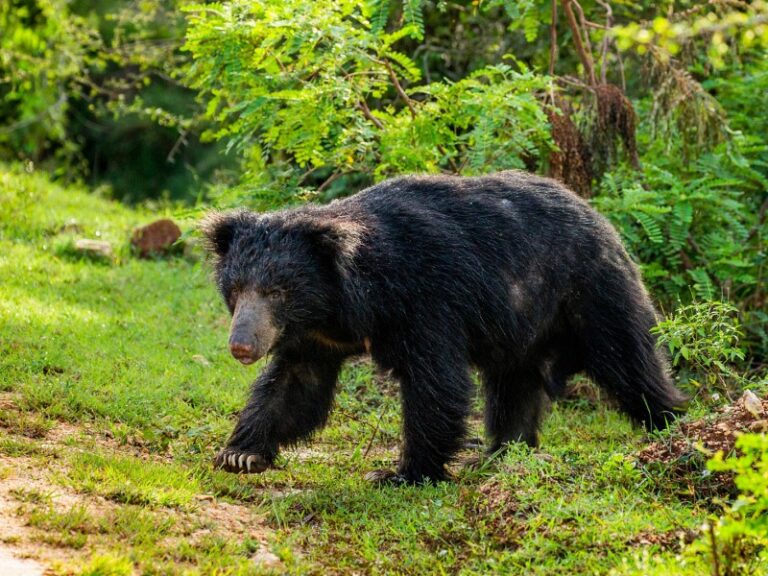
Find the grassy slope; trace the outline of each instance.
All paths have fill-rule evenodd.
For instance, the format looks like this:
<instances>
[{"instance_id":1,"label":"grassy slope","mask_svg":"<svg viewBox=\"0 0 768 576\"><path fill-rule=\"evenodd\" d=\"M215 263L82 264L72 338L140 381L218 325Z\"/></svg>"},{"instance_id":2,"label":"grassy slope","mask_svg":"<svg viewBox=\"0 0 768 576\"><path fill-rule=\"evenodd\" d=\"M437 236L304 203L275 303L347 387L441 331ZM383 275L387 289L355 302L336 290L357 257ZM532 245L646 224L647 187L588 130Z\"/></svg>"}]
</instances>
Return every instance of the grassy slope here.
<instances>
[{"instance_id":1,"label":"grassy slope","mask_svg":"<svg viewBox=\"0 0 768 576\"><path fill-rule=\"evenodd\" d=\"M210 470L210 458L224 440L256 370L245 370L227 357L225 348L227 319L202 262L180 258L168 261L137 261L123 248L132 225L153 218L76 190L53 185L44 178L3 169L0 173L0 387L10 400L0 413L0 479L13 481L15 460L47 465L43 481L78 496L77 504L65 503L38 489L14 489L20 521L30 526L29 538L67 551L57 570L90 573L257 573L263 569L249 559L261 544L278 554L289 571L300 573L487 573L491 571L532 574L605 573L702 573L704 566L678 563L675 544L668 550L641 543L653 535L698 528L708 511L685 497L684 488L636 466L632 456L646 439L613 410L585 402L556 404L544 428L541 452L515 449L494 466L478 472L459 471L460 482L424 488L372 489L361 478L365 470L390 464L396 456L398 417L395 389L374 375L366 362L345 368L332 421L311 446L285 453L281 468L256 477L235 477ZM210 502L238 504L238 514L249 511L262 539L201 518ZM98 234L119 247L115 263L76 258L70 247L72 237L94 237ZM72 218L80 227L74 233L60 230ZM73 431L62 439L61 428Z\"/></svg>"}]
</instances>

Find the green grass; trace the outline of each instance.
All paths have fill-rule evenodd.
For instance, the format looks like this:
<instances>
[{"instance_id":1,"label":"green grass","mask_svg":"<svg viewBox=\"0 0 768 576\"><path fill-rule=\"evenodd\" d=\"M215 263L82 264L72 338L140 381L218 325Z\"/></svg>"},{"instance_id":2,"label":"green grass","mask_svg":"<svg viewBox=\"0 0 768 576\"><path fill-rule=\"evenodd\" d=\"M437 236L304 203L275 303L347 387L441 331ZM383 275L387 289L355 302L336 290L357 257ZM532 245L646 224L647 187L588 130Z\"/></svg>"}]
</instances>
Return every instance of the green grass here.
<instances>
[{"instance_id":1,"label":"green grass","mask_svg":"<svg viewBox=\"0 0 768 576\"><path fill-rule=\"evenodd\" d=\"M520 447L478 471L456 469L457 482L419 488L375 489L361 479L366 470L393 465L400 421L395 386L377 377L368 363L354 363L343 371L337 405L328 427L309 446L286 452L277 469L255 477L238 477L211 470L210 459L223 442L259 368L243 369L226 352L227 316L210 280L210 271L198 255L143 262L131 257L127 244L131 228L156 216L103 200L75 187L63 188L42 177L7 168L0 170L0 389L14 401L0 410L0 454L10 459L52 464L43 477L57 489L75 494L79 503L65 506L37 488L16 492L20 515L40 545L70 550L57 570L64 574L257 574L266 570L249 559L263 545L278 555L287 571L303 574L352 573L699 574L709 571L708 558L698 555L680 564L677 549L639 543L639 535L698 529L711 510L711 502L692 502L683 483L639 466L633 456L648 438L613 410L584 401L556 404L545 424L539 452ZM112 262L80 258L69 246L80 236L112 241L116 256ZM235 530L224 518L206 513L210 501L235 505L251 514ZM63 422L82 433L62 438L54 433Z\"/></svg>"}]
</instances>

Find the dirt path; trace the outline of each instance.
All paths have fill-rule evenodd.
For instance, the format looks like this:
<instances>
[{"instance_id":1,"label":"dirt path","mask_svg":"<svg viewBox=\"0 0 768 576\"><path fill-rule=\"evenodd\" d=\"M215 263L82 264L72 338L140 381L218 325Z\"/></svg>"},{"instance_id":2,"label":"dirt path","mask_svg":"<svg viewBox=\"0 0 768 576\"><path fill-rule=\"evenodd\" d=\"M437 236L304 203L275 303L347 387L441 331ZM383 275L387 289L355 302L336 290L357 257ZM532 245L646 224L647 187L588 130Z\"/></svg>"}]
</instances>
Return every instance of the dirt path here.
<instances>
[{"instance_id":1,"label":"dirt path","mask_svg":"<svg viewBox=\"0 0 768 576\"><path fill-rule=\"evenodd\" d=\"M36 562L31 560L21 560L14 557L7 551L0 547L0 574L8 576L41 576L45 573L42 566ZM2 530L1 525L0 530Z\"/></svg>"},{"instance_id":2,"label":"dirt path","mask_svg":"<svg viewBox=\"0 0 768 576\"><path fill-rule=\"evenodd\" d=\"M24 557L31 552L21 544L26 540L25 528L19 517L14 514L15 507L8 495L9 484L5 478L0 484L0 574L11 576L40 576L44 574L45 567L38 562Z\"/></svg>"},{"instance_id":3,"label":"dirt path","mask_svg":"<svg viewBox=\"0 0 768 576\"><path fill-rule=\"evenodd\" d=\"M39 438L31 438L16 434L6 426L0 425L0 439L12 446L30 448L18 455L0 455L0 576L35 576L58 573L64 568L78 565L93 555L114 548L116 536L98 526L99 519L118 516L123 504L98 495L79 492L56 481L56 477L67 477L68 471L65 454L83 450L84 444L103 453L130 454L142 461L161 460L134 448L118 447L115 441L96 435L86 429L59 422ZM210 494L200 494L195 496L195 503L187 510L173 510L162 508L141 509L158 520L173 515L175 528L162 536L166 540L158 545L175 549L175 542L182 542L193 547L198 543L219 540L250 541L258 544L259 551L250 561L263 566L280 565L277 557L270 553L268 542L271 531L264 523L263 519L248 506L223 501ZM94 522L93 527L87 530L87 540L73 546L66 543L67 528L49 528L46 517L64 514L73 510L83 510ZM16 406L5 397L4 408L14 410ZM15 416L7 421L19 422Z\"/></svg>"},{"instance_id":4,"label":"dirt path","mask_svg":"<svg viewBox=\"0 0 768 576\"><path fill-rule=\"evenodd\" d=\"M33 460L23 457L12 458L0 456L0 465L4 471L5 477L0 480L0 575L24 575L43 574L46 568L55 562L69 559L74 555L71 550L43 545L36 536L38 531L27 524L23 510L25 504L21 500L28 494L44 494L50 497L53 505L69 507L78 501L76 497L52 486Z\"/></svg>"}]
</instances>

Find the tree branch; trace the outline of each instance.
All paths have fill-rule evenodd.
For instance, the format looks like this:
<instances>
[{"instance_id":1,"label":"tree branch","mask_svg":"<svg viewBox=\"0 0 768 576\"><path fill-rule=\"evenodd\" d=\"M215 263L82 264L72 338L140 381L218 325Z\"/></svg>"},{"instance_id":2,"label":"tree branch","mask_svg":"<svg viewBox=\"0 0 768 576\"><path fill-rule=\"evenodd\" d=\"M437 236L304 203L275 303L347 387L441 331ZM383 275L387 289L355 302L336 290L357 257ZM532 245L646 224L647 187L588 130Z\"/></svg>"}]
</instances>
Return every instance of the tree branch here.
<instances>
[{"instance_id":1,"label":"tree branch","mask_svg":"<svg viewBox=\"0 0 768 576\"><path fill-rule=\"evenodd\" d=\"M571 5L578 17L580 26L580 31L586 52L592 62L593 51L590 39L589 28L589 23L586 18L583 9L578 0L571 0ZM593 63L593 69L594 67L594 61Z\"/></svg>"},{"instance_id":2,"label":"tree branch","mask_svg":"<svg viewBox=\"0 0 768 576\"><path fill-rule=\"evenodd\" d=\"M9 133L26 127L42 120L45 116L49 115L57 108L62 107L67 100L66 92L61 92L56 102L49 106L32 117L17 121L9 125L0 127L0 133Z\"/></svg>"},{"instance_id":3,"label":"tree branch","mask_svg":"<svg viewBox=\"0 0 768 576\"><path fill-rule=\"evenodd\" d=\"M595 0L597 4L604 8L606 15L606 23L605 25L606 31L603 38L601 48L601 81L604 85L607 81L607 57L609 44L611 38L607 31L613 26L613 13L610 4L603 0Z\"/></svg>"},{"instance_id":4,"label":"tree branch","mask_svg":"<svg viewBox=\"0 0 768 576\"><path fill-rule=\"evenodd\" d=\"M334 172L317 188L317 192L319 193L326 189L329 185L342 175L341 169L338 169Z\"/></svg>"},{"instance_id":5,"label":"tree branch","mask_svg":"<svg viewBox=\"0 0 768 576\"><path fill-rule=\"evenodd\" d=\"M398 95L406 105L412 118L416 118L417 114L417 110L413 104L414 101L407 95L390 63L386 58L380 62L385 66L393 85ZM455 174L460 174L461 169L457 165L452 157L448 156L447 152L442 145L438 144L435 146L439 152L445 156Z\"/></svg>"},{"instance_id":6,"label":"tree branch","mask_svg":"<svg viewBox=\"0 0 768 576\"><path fill-rule=\"evenodd\" d=\"M182 146L187 146L188 144L187 137L188 133L187 129L183 128L179 130L179 136L172 148L168 154L166 160L169 163L175 163L175 159L176 155Z\"/></svg>"},{"instance_id":7,"label":"tree branch","mask_svg":"<svg viewBox=\"0 0 768 576\"><path fill-rule=\"evenodd\" d=\"M557 0L551 0L551 13L550 40L549 69L549 75L554 77L555 69L555 65L557 57L557 22L558 18L557 7Z\"/></svg>"},{"instance_id":8,"label":"tree branch","mask_svg":"<svg viewBox=\"0 0 768 576\"><path fill-rule=\"evenodd\" d=\"M381 61L387 70L394 87L398 95L404 102L408 108L412 117L416 117L417 113L412 100L405 92L394 70L388 60L385 59Z\"/></svg>"},{"instance_id":9,"label":"tree branch","mask_svg":"<svg viewBox=\"0 0 768 576\"><path fill-rule=\"evenodd\" d=\"M384 127L381 121L374 116L372 114L365 100L360 100L357 104L358 109L360 109L365 117L378 128L381 129Z\"/></svg>"},{"instance_id":10,"label":"tree branch","mask_svg":"<svg viewBox=\"0 0 768 576\"><path fill-rule=\"evenodd\" d=\"M591 55L586 50L582 40L580 28L573 11L572 5L576 0L562 0L564 11L565 11L569 26L572 32L578 55L585 69L586 74L592 86L597 84L594 71L594 67Z\"/></svg>"},{"instance_id":11,"label":"tree branch","mask_svg":"<svg viewBox=\"0 0 768 576\"><path fill-rule=\"evenodd\" d=\"M623 62L621 54L618 48L616 48L616 54L617 60L621 81L622 86L622 90L626 95L626 81Z\"/></svg>"}]
</instances>

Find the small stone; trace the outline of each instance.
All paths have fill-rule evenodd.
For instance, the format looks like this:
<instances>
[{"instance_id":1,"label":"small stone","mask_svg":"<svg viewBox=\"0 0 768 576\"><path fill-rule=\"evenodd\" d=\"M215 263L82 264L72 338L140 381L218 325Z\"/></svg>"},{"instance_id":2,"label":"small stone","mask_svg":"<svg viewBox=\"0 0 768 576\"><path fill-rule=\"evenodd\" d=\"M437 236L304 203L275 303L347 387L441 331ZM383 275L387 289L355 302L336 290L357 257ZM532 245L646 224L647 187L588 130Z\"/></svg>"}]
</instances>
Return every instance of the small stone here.
<instances>
[{"instance_id":1,"label":"small stone","mask_svg":"<svg viewBox=\"0 0 768 576\"><path fill-rule=\"evenodd\" d=\"M251 561L257 566L261 568L271 568L273 569L282 567L282 562L278 556L271 552L263 548L255 553L251 558Z\"/></svg>"},{"instance_id":2,"label":"small stone","mask_svg":"<svg viewBox=\"0 0 768 576\"><path fill-rule=\"evenodd\" d=\"M762 412L762 403L758 396L754 394L751 390L746 390L742 396L742 402L745 409L756 418L760 416Z\"/></svg>"},{"instance_id":3,"label":"small stone","mask_svg":"<svg viewBox=\"0 0 768 576\"><path fill-rule=\"evenodd\" d=\"M74 247L76 251L89 255L107 258L111 258L113 253L112 248L109 242L98 240L84 239L80 239L75 241Z\"/></svg>"},{"instance_id":4,"label":"small stone","mask_svg":"<svg viewBox=\"0 0 768 576\"><path fill-rule=\"evenodd\" d=\"M759 420L751 423L748 427L749 431L757 433L764 432L768 431L768 420Z\"/></svg>"},{"instance_id":5,"label":"small stone","mask_svg":"<svg viewBox=\"0 0 768 576\"><path fill-rule=\"evenodd\" d=\"M60 227L60 232L64 233L75 234L79 234L83 232L83 230L79 223L74 218L70 218Z\"/></svg>"},{"instance_id":6,"label":"small stone","mask_svg":"<svg viewBox=\"0 0 768 576\"><path fill-rule=\"evenodd\" d=\"M201 365L206 367L210 367L211 366L211 362L206 358L203 355L197 354L191 357L193 361Z\"/></svg>"},{"instance_id":7,"label":"small stone","mask_svg":"<svg viewBox=\"0 0 768 576\"><path fill-rule=\"evenodd\" d=\"M155 255L168 253L173 245L181 236L181 231L177 225L170 219L160 219L145 226L135 229L132 234L131 243L134 247L141 258L147 258L154 254Z\"/></svg>"}]
</instances>

